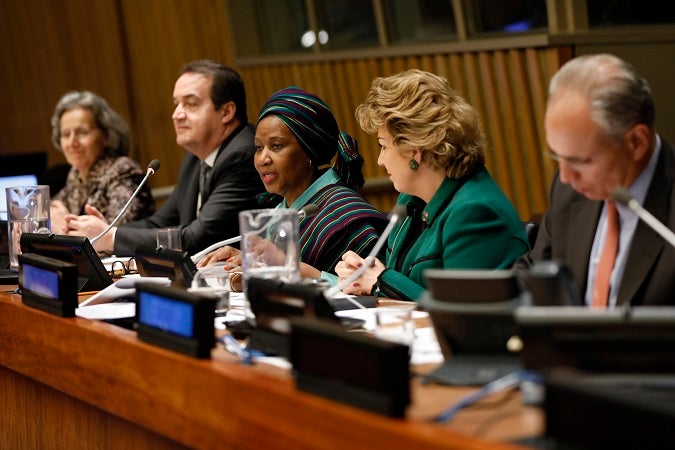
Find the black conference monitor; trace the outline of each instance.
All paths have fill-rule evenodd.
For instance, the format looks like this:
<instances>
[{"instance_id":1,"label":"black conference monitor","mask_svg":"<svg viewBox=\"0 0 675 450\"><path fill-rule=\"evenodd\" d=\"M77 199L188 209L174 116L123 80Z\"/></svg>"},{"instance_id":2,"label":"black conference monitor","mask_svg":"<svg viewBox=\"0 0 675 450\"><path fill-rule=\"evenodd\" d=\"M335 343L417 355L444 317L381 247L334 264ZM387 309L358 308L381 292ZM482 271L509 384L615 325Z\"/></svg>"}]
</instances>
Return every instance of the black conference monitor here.
<instances>
[{"instance_id":1,"label":"black conference monitor","mask_svg":"<svg viewBox=\"0 0 675 450\"><path fill-rule=\"evenodd\" d=\"M291 317L290 357L298 389L393 417L404 417L406 408L410 403L409 346L373 338L363 333L352 333L340 326L322 319L302 317Z\"/></svg>"},{"instance_id":2,"label":"black conference monitor","mask_svg":"<svg viewBox=\"0 0 675 450\"><path fill-rule=\"evenodd\" d=\"M363 325L363 321L358 319L342 318L336 316L334 310L326 298L320 287L298 283L288 283L278 280L252 277L247 280L247 298L250 303L252 312L255 316L256 326L251 332L248 347L270 355L289 356L289 339L291 328L291 318L300 316L323 318L342 325L348 328L355 328Z\"/></svg>"},{"instance_id":3,"label":"black conference monitor","mask_svg":"<svg viewBox=\"0 0 675 450\"><path fill-rule=\"evenodd\" d=\"M675 425L675 377L669 374L589 374L570 369L559 368L552 371L545 379L545 402L546 434L552 448L577 450L605 448L623 448L656 449L675 448L675 434L672 430Z\"/></svg>"},{"instance_id":4,"label":"black conference monitor","mask_svg":"<svg viewBox=\"0 0 675 450\"><path fill-rule=\"evenodd\" d=\"M520 302L520 289L514 272L509 270L453 270L431 269L425 271L428 289L419 301L422 308L428 311L445 359L444 364L427 376L426 380L451 385L479 385L487 383L519 369L520 365L519 355L510 350L511 343L517 340L513 312Z\"/></svg>"},{"instance_id":5,"label":"black conference monitor","mask_svg":"<svg viewBox=\"0 0 675 450\"><path fill-rule=\"evenodd\" d=\"M20 245L22 253L33 253L77 265L78 269L78 291L100 291L114 282L93 247L88 238L79 236L72 236L51 234L23 233L20 238Z\"/></svg>"},{"instance_id":6,"label":"black conference monitor","mask_svg":"<svg viewBox=\"0 0 675 450\"><path fill-rule=\"evenodd\" d=\"M186 288L191 286L192 280L198 271L194 263L187 252L162 248L137 247L135 254L136 263L139 273L144 277L166 277L170 279L172 287L179 287Z\"/></svg>"},{"instance_id":7,"label":"black conference monitor","mask_svg":"<svg viewBox=\"0 0 675 450\"><path fill-rule=\"evenodd\" d=\"M523 344L521 358L525 369L548 371L557 367L570 367L590 373L612 372L617 373L675 373L675 307L665 306L643 306L623 308L597 309L585 306L571 307L538 307L524 306L517 309L514 315Z\"/></svg>"},{"instance_id":8,"label":"black conference monitor","mask_svg":"<svg viewBox=\"0 0 675 450\"><path fill-rule=\"evenodd\" d=\"M546 261L536 261L529 269L527 275L528 296L532 304L538 306L578 306L583 304L580 295L577 283L569 267L560 261L552 260Z\"/></svg>"}]
</instances>

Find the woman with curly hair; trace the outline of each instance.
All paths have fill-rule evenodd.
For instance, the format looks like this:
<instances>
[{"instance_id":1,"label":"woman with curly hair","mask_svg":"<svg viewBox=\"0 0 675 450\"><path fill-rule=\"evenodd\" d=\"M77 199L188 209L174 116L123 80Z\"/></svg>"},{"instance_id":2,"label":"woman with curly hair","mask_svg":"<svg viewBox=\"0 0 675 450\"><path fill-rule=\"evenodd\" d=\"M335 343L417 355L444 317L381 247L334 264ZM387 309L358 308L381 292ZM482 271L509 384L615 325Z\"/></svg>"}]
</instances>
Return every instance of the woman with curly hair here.
<instances>
[{"instance_id":1,"label":"woman with curly hair","mask_svg":"<svg viewBox=\"0 0 675 450\"><path fill-rule=\"evenodd\" d=\"M424 270L431 268L456 269L507 269L529 248L523 225L516 211L485 168L486 141L476 112L460 95L450 88L445 79L430 73L414 69L388 77L375 79L366 100L355 111L360 125L366 132L377 133L380 150L378 164L385 168L399 194L398 203L406 207L407 217L396 225L389 236L385 261L376 260L362 276L344 289L345 293L378 295L407 300L417 300L425 288ZM335 270L342 281L366 261L354 252L346 252Z\"/></svg>"}]
</instances>

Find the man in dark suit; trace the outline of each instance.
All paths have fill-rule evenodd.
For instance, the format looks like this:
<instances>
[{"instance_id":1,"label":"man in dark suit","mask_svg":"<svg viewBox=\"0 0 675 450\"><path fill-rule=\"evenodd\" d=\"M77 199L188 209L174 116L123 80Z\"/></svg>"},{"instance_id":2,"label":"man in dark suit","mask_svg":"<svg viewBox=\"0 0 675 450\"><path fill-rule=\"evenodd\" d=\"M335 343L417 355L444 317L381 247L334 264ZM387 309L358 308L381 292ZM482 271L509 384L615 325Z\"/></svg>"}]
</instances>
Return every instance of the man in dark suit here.
<instances>
[{"instance_id":1,"label":"man in dark suit","mask_svg":"<svg viewBox=\"0 0 675 450\"><path fill-rule=\"evenodd\" d=\"M157 212L148 218L113 228L95 243L96 250L123 256L133 255L137 247L155 247L156 231L160 228L181 226L182 249L193 254L216 242L239 234L238 211L257 208L255 196L265 190L253 164L254 148L254 127L248 124L244 86L241 77L232 69L214 61L200 60L186 64L175 84L173 98L176 106L172 117L175 128L177 143L188 151L182 162L177 183L171 195ZM95 208L87 206L85 216L67 216L68 234L94 237L104 230L107 224Z\"/></svg>"},{"instance_id":2,"label":"man in dark suit","mask_svg":"<svg viewBox=\"0 0 675 450\"><path fill-rule=\"evenodd\" d=\"M614 202L611 193L617 186L625 187L634 198L671 230L675 229L675 150L657 134L654 127L655 113L651 91L645 79L639 75L631 65L612 55L603 54L578 57L566 63L551 80L545 119L546 138L553 158L560 163L551 188L549 210L544 215L534 248L516 263L516 269L526 269L536 260L558 260L569 266L579 287L583 304L597 306L675 304L675 249L627 208ZM609 265L603 263L605 243L612 241L609 234L619 236ZM605 224L612 222L612 217L617 217L615 231L611 233ZM597 292L602 291L603 279L609 282L603 296ZM606 278L598 266L606 266Z\"/></svg>"}]
</instances>

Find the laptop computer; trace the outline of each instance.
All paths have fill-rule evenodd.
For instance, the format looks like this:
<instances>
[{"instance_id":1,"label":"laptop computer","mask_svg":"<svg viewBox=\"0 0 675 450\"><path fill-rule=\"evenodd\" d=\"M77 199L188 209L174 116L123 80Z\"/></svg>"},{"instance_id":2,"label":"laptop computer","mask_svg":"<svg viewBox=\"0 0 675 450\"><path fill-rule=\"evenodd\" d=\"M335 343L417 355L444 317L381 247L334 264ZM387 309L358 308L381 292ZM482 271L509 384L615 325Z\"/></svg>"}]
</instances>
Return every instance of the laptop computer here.
<instances>
[{"instance_id":1,"label":"laptop computer","mask_svg":"<svg viewBox=\"0 0 675 450\"><path fill-rule=\"evenodd\" d=\"M247 280L246 294L256 321L256 326L250 331L250 337L247 347L272 356L289 356L289 349L291 326L290 318L299 316L320 318L340 324L348 329L353 329L363 326L364 321L360 319L336 316L334 309L326 298L321 288L314 286L297 283L288 283L277 280L252 277Z\"/></svg>"},{"instance_id":2,"label":"laptop computer","mask_svg":"<svg viewBox=\"0 0 675 450\"><path fill-rule=\"evenodd\" d=\"M520 302L520 292L515 273L509 270L452 270L430 269L425 272L428 289L419 301L421 307L428 311L445 359L441 366L426 377L426 381L452 385L482 385L520 369L520 356L512 351L518 342L516 325L512 314Z\"/></svg>"}]
</instances>

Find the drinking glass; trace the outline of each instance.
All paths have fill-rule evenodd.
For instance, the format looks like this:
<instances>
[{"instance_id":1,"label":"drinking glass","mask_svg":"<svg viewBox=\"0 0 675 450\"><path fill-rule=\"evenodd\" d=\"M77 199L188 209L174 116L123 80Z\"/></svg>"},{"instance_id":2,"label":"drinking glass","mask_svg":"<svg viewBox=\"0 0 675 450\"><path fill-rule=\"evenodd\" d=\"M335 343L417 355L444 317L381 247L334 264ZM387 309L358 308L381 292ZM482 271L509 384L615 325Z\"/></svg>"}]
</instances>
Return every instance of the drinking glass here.
<instances>
[{"instance_id":1,"label":"drinking glass","mask_svg":"<svg viewBox=\"0 0 675 450\"><path fill-rule=\"evenodd\" d=\"M287 282L296 282L300 280L298 234L298 214L296 210L290 209L259 209L243 211L239 213L240 232L242 236L241 244L242 256L242 267L245 292L248 278L253 277L276 279Z\"/></svg>"},{"instance_id":2,"label":"drinking glass","mask_svg":"<svg viewBox=\"0 0 675 450\"><path fill-rule=\"evenodd\" d=\"M50 233L50 198L49 185L35 185L31 186L6 187L8 226L8 236L10 263L10 269L18 272L18 256L21 252L20 239L22 233Z\"/></svg>"}]
</instances>

